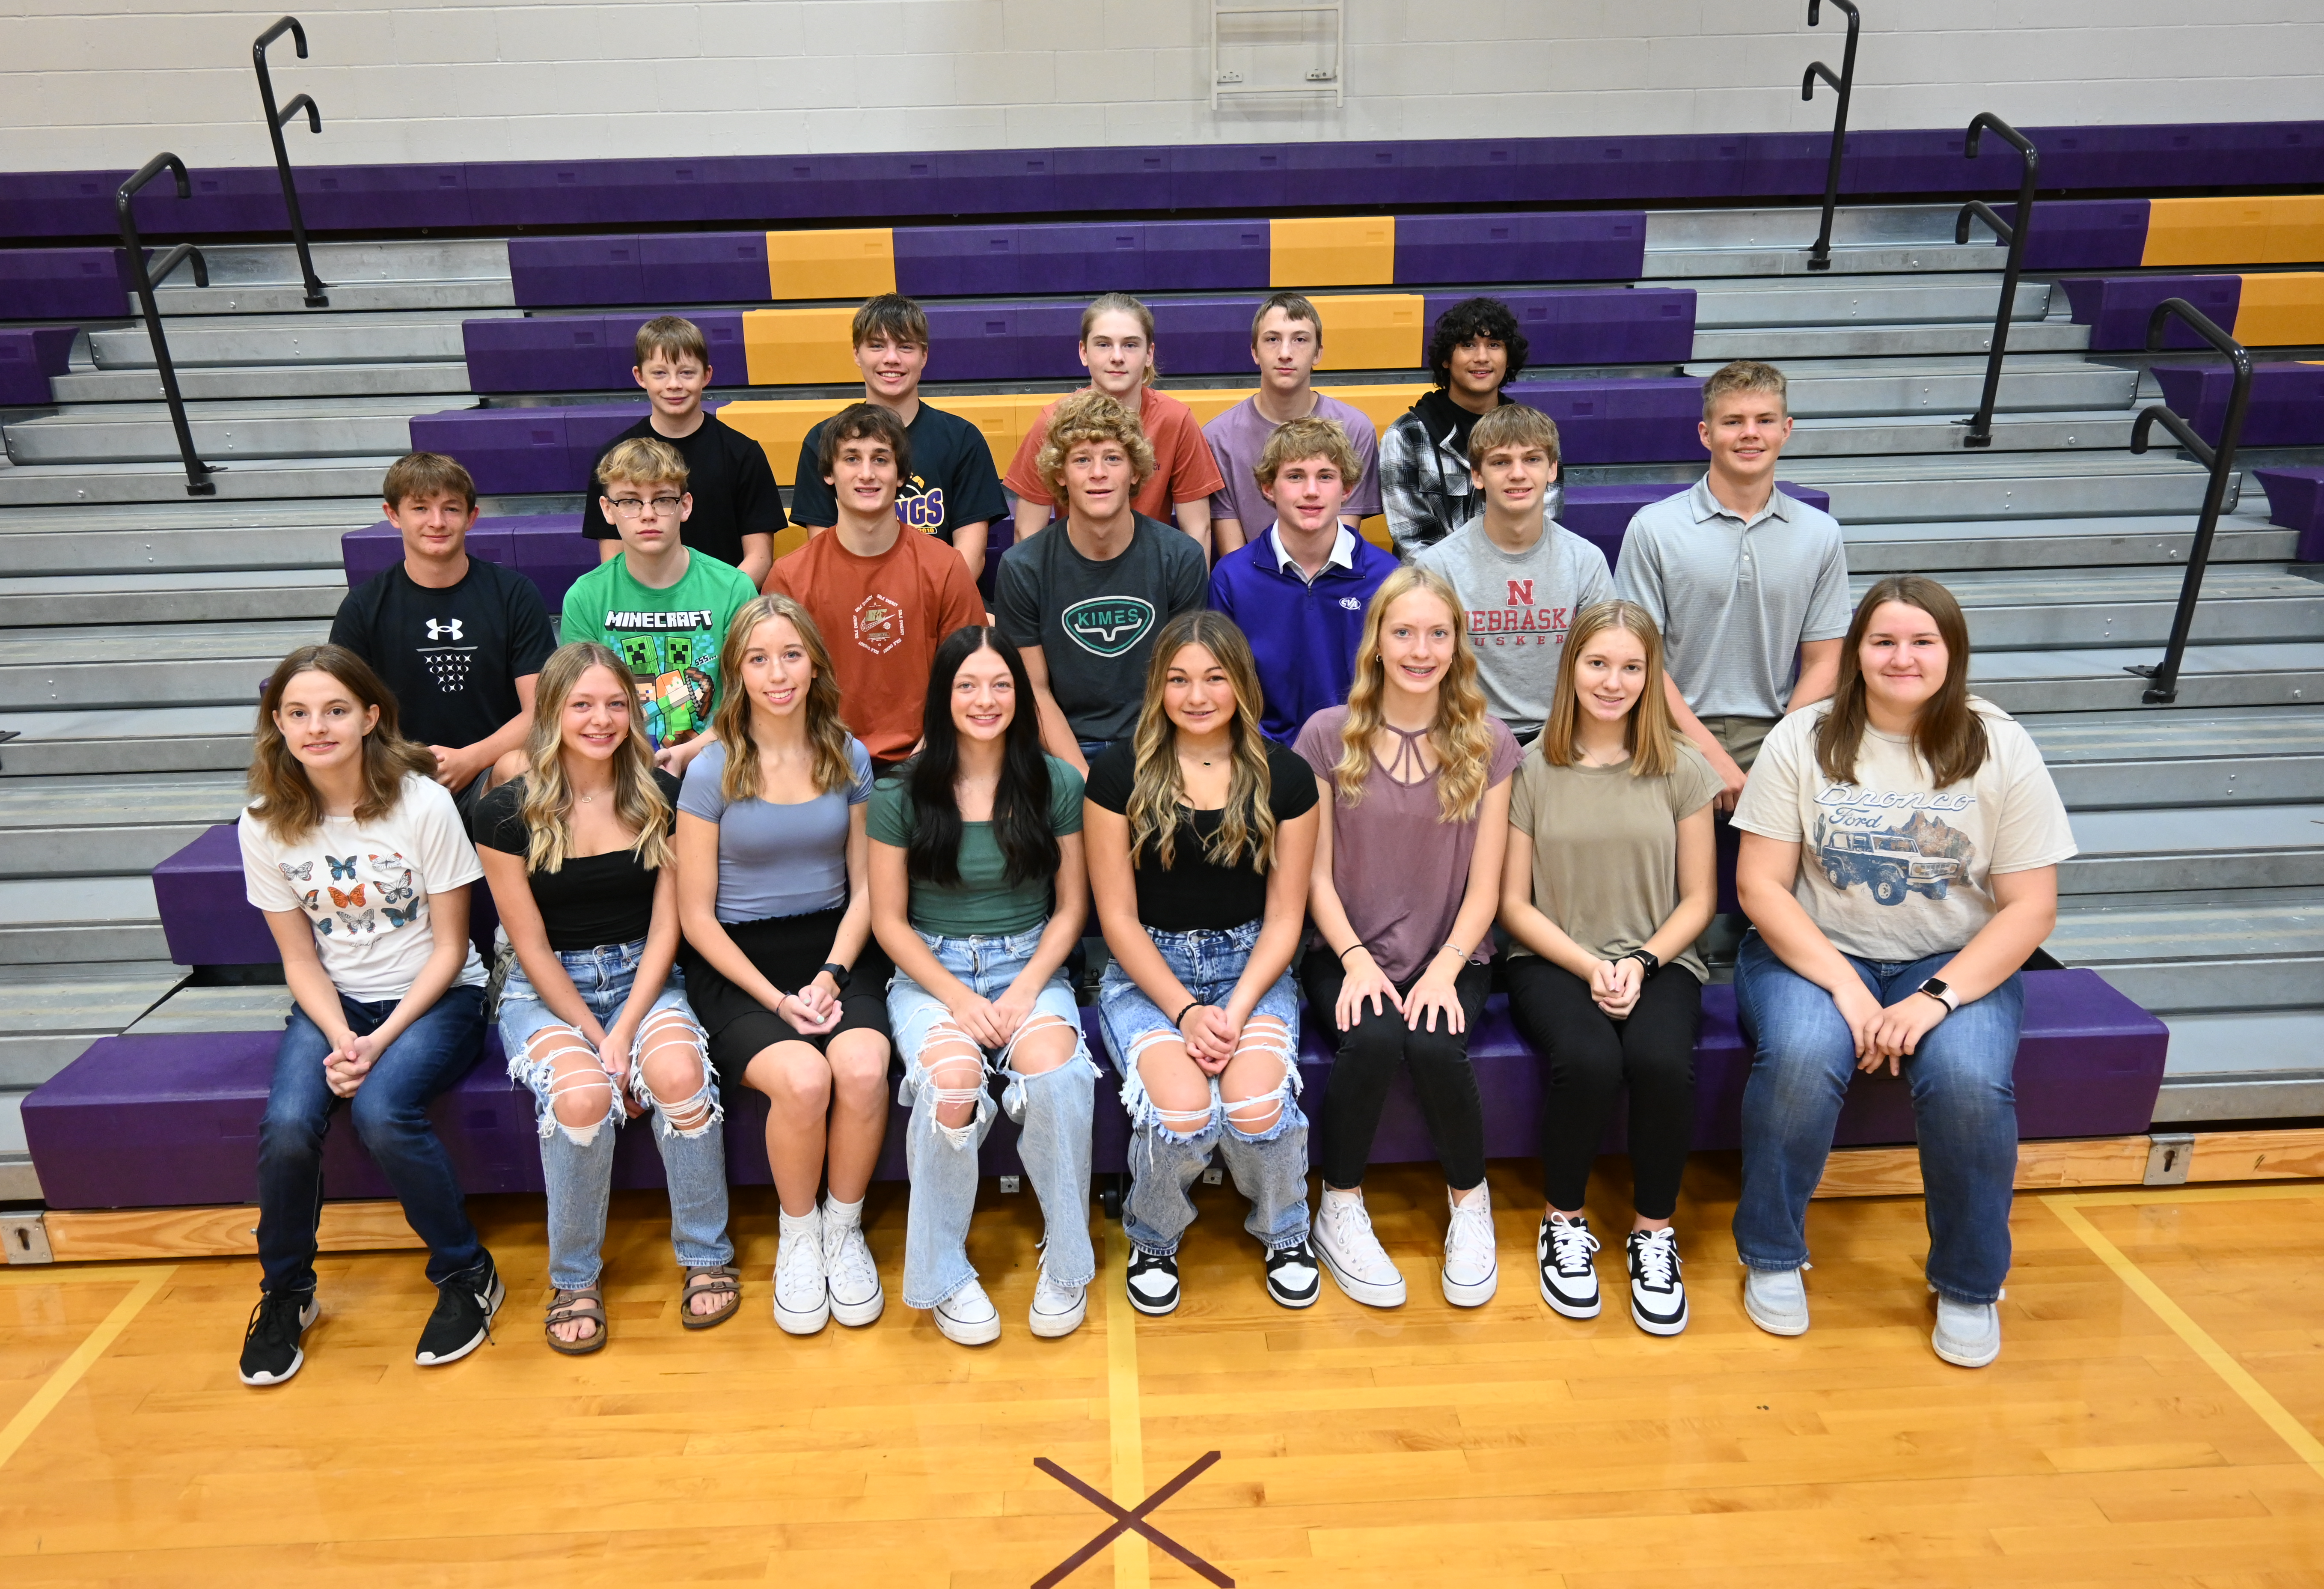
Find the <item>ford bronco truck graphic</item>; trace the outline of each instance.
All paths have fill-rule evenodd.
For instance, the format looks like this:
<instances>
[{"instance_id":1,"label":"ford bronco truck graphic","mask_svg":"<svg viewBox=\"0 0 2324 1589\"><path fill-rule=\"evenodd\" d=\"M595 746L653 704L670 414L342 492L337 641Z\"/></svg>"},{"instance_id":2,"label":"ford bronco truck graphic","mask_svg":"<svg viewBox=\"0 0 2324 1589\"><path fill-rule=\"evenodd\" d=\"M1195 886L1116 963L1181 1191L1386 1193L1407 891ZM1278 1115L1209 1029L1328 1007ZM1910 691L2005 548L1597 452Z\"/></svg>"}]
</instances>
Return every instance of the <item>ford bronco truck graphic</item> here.
<instances>
[{"instance_id":1,"label":"ford bronco truck graphic","mask_svg":"<svg viewBox=\"0 0 2324 1589\"><path fill-rule=\"evenodd\" d=\"M1914 892L1940 901L1946 897L1950 884L1964 873L1962 860L1926 854L1912 837L1892 832L1827 828L1818 849L1818 858L1834 887L1843 890L1867 882L1876 901L1889 907L1901 903Z\"/></svg>"}]
</instances>

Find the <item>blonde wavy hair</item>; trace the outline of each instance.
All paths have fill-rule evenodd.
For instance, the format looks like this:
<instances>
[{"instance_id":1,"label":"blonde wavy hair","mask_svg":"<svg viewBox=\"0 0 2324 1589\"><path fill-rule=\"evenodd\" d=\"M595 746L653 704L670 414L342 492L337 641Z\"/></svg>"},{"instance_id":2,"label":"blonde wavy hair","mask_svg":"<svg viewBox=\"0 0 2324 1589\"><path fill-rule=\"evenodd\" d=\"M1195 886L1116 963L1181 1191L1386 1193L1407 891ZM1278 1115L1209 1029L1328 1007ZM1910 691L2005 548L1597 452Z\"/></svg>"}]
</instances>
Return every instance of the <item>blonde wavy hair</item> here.
<instances>
[{"instance_id":1,"label":"blonde wavy hair","mask_svg":"<svg viewBox=\"0 0 2324 1589\"><path fill-rule=\"evenodd\" d=\"M1139 321L1147 344L1148 357L1140 385L1153 385L1158 372L1158 358L1156 353L1156 321L1149 307L1131 294L1116 291L1102 294L1086 306L1081 318L1078 341L1085 346L1098 318L1109 313L1128 314Z\"/></svg>"},{"instance_id":2,"label":"blonde wavy hair","mask_svg":"<svg viewBox=\"0 0 2324 1589\"><path fill-rule=\"evenodd\" d=\"M1074 448L1092 442L1113 441L1121 447L1133 470L1132 493L1156 472L1157 458L1136 412L1094 388L1061 398L1049 412L1047 430L1036 459L1036 470L1060 511L1066 505L1065 464Z\"/></svg>"},{"instance_id":3,"label":"blonde wavy hair","mask_svg":"<svg viewBox=\"0 0 2324 1589\"><path fill-rule=\"evenodd\" d=\"M1271 785L1266 741L1259 727L1264 707L1256 666L1245 636L1231 619L1213 610L1193 610L1174 617L1162 628L1151 654L1143 707L1133 737L1135 780L1127 809L1133 862L1151 839L1163 869L1175 866L1175 840L1187 804L1176 749L1177 729L1165 709L1164 693L1176 657L1189 646L1205 650L1225 673L1236 704L1230 725L1231 781L1219 828L1204 846L1204 857L1216 866L1233 867L1248 852L1253 870L1264 874L1272 865L1276 824L1271 807Z\"/></svg>"},{"instance_id":4,"label":"blonde wavy hair","mask_svg":"<svg viewBox=\"0 0 2324 1589\"><path fill-rule=\"evenodd\" d=\"M793 597L766 593L746 604L731 618L721 652L719 696L713 724L725 753L721 792L729 803L759 798L761 789L760 752L751 733L753 716L749 694L740 685L752 635L762 624L778 617L792 624L808 655L813 673L803 707L807 741L813 753L812 781L818 794L848 790L854 781L848 748L852 737L842 717L840 694L827 647L808 611Z\"/></svg>"},{"instance_id":5,"label":"blonde wavy hair","mask_svg":"<svg viewBox=\"0 0 2324 1589\"><path fill-rule=\"evenodd\" d=\"M1339 799L1351 807L1360 804L1375 759L1371 744L1382 727L1385 671L1379 643L1388 609L1405 596L1419 592L1436 598L1449 612L1454 640L1453 656L1439 688L1438 711L1427 736L1440 761L1438 782L1441 819L1448 824L1473 820L1488 786L1492 741L1464 608L1452 587L1434 570L1407 565L1389 575L1370 599L1355 659L1353 678L1342 732L1342 753L1332 773Z\"/></svg>"},{"instance_id":6,"label":"blonde wavy hair","mask_svg":"<svg viewBox=\"0 0 2324 1589\"><path fill-rule=\"evenodd\" d=\"M377 721L362 742L362 793L352 815L358 823L376 822L401 802L402 780L408 773L433 779L437 766L431 751L401 736L397 702L392 691L359 655L342 646L319 644L297 647L279 662L263 690L254 734L253 758L245 780L253 808L276 841L290 844L318 829L324 816L323 802L297 757L290 752L276 719L286 688L298 675L311 671L325 673L343 687L360 708L378 708Z\"/></svg>"},{"instance_id":7,"label":"blonde wavy hair","mask_svg":"<svg viewBox=\"0 0 2324 1589\"><path fill-rule=\"evenodd\" d=\"M590 668L604 668L617 682L627 705L632 732L612 758L614 782L613 810L620 826L637 834L629 849L642 868L656 872L672 861L668 834L671 808L652 775L652 753L644 735L642 712L634 679L618 654L597 642L577 642L559 647L541 668L524 745L529 768L520 815L528 834L527 872L556 874L571 855L574 793L563 760L562 715L572 694Z\"/></svg>"},{"instance_id":8,"label":"blonde wavy hair","mask_svg":"<svg viewBox=\"0 0 2324 1589\"><path fill-rule=\"evenodd\" d=\"M1665 777L1676 767L1678 732L1667 701L1664 679L1663 642L1651 614L1641 605L1625 600L1608 600L1584 609L1573 618L1563 643L1550 714L1538 740L1545 761L1553 765L1573 765L1582 756L1576 740L1579 706L1575 677L1581 651L1599 634L1618 629L1637 637L1645 653L1645 681L1642 692L1625 719L1625 744L1630 753L1628 771L1637 777Z\"/></svg>"}]
</instances>

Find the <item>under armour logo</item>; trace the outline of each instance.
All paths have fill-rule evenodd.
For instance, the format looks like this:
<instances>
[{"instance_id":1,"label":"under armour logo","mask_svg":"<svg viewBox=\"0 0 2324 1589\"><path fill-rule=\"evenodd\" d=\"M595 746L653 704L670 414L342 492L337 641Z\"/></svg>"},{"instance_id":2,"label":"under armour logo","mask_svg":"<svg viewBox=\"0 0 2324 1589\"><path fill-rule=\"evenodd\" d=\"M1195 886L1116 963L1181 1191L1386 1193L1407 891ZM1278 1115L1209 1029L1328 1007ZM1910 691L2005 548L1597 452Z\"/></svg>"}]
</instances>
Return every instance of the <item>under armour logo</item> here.
<instances>
[{"instance_id":1,"label":"under armour logo","mask_svg":"<svg viewBox=\"0 0 2324 1589\"><path fill-rule=\"evenodd\" d=\"M426 621L427 637L432 641L448 638L456 642L463 641L462 621L457 619L451 620L447 624L430 619Z\"/></svg>"}]
</instances>

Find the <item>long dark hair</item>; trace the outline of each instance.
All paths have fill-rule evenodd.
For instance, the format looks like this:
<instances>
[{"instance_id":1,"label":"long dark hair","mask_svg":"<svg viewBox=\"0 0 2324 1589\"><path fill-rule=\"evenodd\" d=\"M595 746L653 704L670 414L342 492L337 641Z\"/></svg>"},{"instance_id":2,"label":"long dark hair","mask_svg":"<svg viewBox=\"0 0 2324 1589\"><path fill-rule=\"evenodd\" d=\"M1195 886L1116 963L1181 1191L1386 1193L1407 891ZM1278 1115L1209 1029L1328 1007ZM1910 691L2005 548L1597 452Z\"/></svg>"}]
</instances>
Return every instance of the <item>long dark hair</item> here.
<instances>
[{"instance_id":1,"label":"long dark hair","mask_svg":"<svg viewBox=\"0 0 2324 1589\"><path fill-rule=\"evenodd\" d=\"M1858 605L1841 651L1839 674L1831 710L1816 727L1819 767L1835 782L1853 783L1858 755L1869 719L1859 650L1877 608L1895 602L1928 613L1948 652L1946 679L1917 715L1913 733L1914 749L1940 790L1977 774L1989 749L1985 729L1969 698L1970 647L1968 624L1960 604L1946 587L1923 576L1904 574L1875 583Z\"/></svg>"},{"instance_id":2,"label":"long dark hair","mask_svg":"<svg viewBox=\"0 0 2324 1589\"><path fill-rule=\"evenodd\" d=\"M1016 646L996 628L967 624L945 637L934 658L924 708L924 744L920 753L896 774L905 781L915 808L914 834L908 852L908 873L913 879L942 886L957 886L963 828L955 787L959 766L959 735L950 706L956 674L969 657L989 649L1002 659L1013 681L1016 707L1004 734L1002 769L991 811L996 838L1006 863L1005 879L1011 886L1054 878L1062 856L1051 818L1051 783L1030 680Z\"/></svg>"}]
</instances>

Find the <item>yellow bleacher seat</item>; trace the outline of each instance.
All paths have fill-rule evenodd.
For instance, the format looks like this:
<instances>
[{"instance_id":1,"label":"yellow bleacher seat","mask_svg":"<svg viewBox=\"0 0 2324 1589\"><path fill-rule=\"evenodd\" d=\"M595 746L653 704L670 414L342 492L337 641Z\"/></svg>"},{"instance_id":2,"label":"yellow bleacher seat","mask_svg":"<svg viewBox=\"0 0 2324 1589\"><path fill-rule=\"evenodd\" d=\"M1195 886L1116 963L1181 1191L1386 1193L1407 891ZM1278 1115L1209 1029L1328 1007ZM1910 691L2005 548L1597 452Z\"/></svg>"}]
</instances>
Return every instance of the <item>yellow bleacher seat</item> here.
<instances>
[{"instance_id":1,"label":"yellow bleacher seat","mask_svg":"<svg viewBox=\"0 0 2324 1589\"><path fill-rule=\"evenodd\" d=\"M1316 287L1382 285L1395 281L1395 218L1391 216L1277 219L1269 221L1270 282L1275 288L1305 291Z\"/></svg>"},{"instance_id":2,"label":"yellow bleacher seat","mask_svg":"<svg viewBox=\"0 0 2324 1589\"><path fill-rule=\"evenodd\" d=\"M853 308L752 309L743 313L743 340L749 382L752 386L859 382L862 374L853 358L851 339Z\"/></svg>"},{"instance_id":3,"label":"yellow bleacher seat","mask_svg":"<svg viewBox=\"0 0 2324 1589\"><path fill-rule=\"evenodd\" d=\"M808 299L861 299L896 291L895 258L891 227L770 232L766 235L770 297L777 300Z\"/></svg>"},{"instance_id":4,"label":"yellow bleacher seat","mask_svg":"<svg viewBox=\"0 0 2324 1589\"><path fill-rule=\"evenodd\" d=\"M2233 332L2246 346L2292 346L2324 344L2324 273L2301 272L2245 274Z\"/></svg>"},{"instance_id":5,"label":"yellow bleacher seat","mask_svg":"<svg viewBox=\"0 0 2324 1589\"><path fill-rule=\"evenodd\" d=\"M1323 321L1323 352L1316 367L1323 371L1411 368L1421 365L1424 347L1424 298L1416 293L1330 294L1313 299Z\"/></svg>"},{"instance_id":6,"label":"yellow bleacher seat","mask_svg":"<svg viewBox=\"0 0 2324 1589\"><path fill-rule=\"evenodd\" d=\"M2146 267L2324 263L2324 195L2250 198L2159 199L2152 201L2142 264Z\"/></svg>"}]
</instances>

